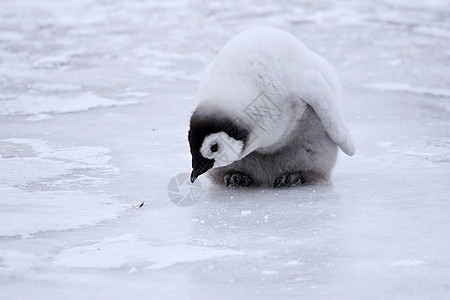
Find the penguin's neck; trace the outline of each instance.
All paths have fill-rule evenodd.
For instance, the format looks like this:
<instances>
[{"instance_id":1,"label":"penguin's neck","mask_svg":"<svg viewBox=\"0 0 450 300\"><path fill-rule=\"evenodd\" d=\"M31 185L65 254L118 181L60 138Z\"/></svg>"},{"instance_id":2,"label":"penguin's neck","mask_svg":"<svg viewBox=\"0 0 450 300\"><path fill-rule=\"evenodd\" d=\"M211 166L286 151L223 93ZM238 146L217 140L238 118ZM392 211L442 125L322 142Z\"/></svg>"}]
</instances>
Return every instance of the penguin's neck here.
<instances>
[{"instance_id":1,"label":"penguin's neck","mask_svg":"<svg viewBox=\"0 0 450 300\"><path fill-rule=\"evenodd\" d=\"M231 102L223 101L204 101L198 106L197 110L202 112L206 116L213 118L221 115L238 129L240 128L248 132L243 153L240 158L241 159L254 151L263 152L272 152L279 148L283 147L289 138L292 131L306 109L306 104L300 100L285 99L287 101L274 101L262 95L258 99L249 104L244 101Z\"/></svg>"},{"instance_id":2,"label":"penguin's neck","mask_svg":"<svg viewBox=\"0 0 450 300\"><path fill-rule=\"evenodd\" d=\"M284 106L270 111L265 112L255 110L248 115L246 119L251 124L249 125L250 131L247 146L243 154L244 157L254 151L261 153L271 153L283 147L291 139L292 132L298 123L306 109L306 104L300 101L286 101Z\"/></svg>"}]
</instances>

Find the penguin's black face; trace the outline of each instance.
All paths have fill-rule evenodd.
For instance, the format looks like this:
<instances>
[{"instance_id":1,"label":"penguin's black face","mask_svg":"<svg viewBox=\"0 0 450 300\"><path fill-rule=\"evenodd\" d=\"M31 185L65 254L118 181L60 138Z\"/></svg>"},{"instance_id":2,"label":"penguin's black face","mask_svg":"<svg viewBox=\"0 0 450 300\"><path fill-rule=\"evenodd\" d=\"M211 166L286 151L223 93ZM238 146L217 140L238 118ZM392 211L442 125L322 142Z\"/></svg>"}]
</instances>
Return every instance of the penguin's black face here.
<instances>
[{"instance_id":1,"label":"penguin's black face","mask_svg":"<svg viewBox=\"0 0 450 300\"><path fill-rule=\"evenodd\" d=\"M195 181L197 177L214 167L219 167L228 165L235 161L240 159L248 136L248 131L238 124L230 119L216 115L200 115L195 111L190 122L190 130L188 136L192 158L192 165L191 182Z\"/></svg>"}]
</instances>

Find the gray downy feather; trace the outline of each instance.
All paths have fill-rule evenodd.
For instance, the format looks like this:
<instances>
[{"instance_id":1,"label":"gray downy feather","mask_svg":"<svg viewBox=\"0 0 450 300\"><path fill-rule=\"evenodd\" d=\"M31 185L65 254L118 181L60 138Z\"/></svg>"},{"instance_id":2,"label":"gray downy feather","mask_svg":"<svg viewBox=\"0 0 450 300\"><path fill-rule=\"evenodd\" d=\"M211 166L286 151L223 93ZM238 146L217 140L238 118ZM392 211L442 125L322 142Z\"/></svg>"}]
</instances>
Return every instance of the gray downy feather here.
<instances>
[{"instance_id":1,"label":"gray downy feather","mask_svg":"<svg viewBox=\"0 0 450 300\"><path fill-rule=\"evenodd\" d=\"M292 131L290 137L286 140L285 144L273 153L260 153L256 150L242 159L227 166L211 169L208 173L213 182L217 184L223 184L224 177L227 173L238 172L250 176L253 181L252 185L272 186L276 178L282 174L287 173L302 173L302 177L307 183L321 181L325 181L329 180L333 168L336 162L338 150L338 146L332 141L313 109L309 105L302 116Z\"/></svg>"}]
</instances>

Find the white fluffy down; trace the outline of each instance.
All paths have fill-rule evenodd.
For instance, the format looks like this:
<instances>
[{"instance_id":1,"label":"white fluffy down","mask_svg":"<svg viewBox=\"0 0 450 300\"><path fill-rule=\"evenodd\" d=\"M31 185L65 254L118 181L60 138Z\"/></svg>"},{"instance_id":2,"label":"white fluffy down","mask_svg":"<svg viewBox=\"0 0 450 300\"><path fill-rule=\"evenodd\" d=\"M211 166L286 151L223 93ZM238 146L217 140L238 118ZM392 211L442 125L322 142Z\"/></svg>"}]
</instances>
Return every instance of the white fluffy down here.
<instances>
[{"instance_id":1,"label":"white fluffy down","mask_svg":"<svg viewBox=\"0 0 450 300\"><path fill-rule=\"evenodd\" d=\"M227 133L223 132L215 133L206 136L201 147L200 151L202 155L206 158L215 160L214 167L219 167L228 165L237 160L241 159L240 155L241 155L244 146L243 142L230 137ZM218 147L216 152L211 152L211 146L217 143Z\"/></svg>"},{"instance_id":2,"label":"white fluffy down","mask_svg":"<svg viewBox=\"0 0 450 300\"><path fill-rule=\"evenodd\" d=\"M251 123L251 116L245 113L251 107L255 104L255 100L262 94L268 98L273 106L280 110L280 115L267 127L257 132L255 142L260 142L260 147L266 147L270 144L279 143L283 136L289 129L292 122L301 118L301 115L292 116L292 108L302 102L309 104L315 111L331 139L348 155L353 155L355 150L350 132L346 127L340 111L340 85L334 70L325 60L308 49L296 38L287 32L273 28L261 28L245 31L232 38L220 52L214 62L207 68L197 96L197 103L206 103L220 111L233 117L238 116Z\"/></svg>"}]
</instances>

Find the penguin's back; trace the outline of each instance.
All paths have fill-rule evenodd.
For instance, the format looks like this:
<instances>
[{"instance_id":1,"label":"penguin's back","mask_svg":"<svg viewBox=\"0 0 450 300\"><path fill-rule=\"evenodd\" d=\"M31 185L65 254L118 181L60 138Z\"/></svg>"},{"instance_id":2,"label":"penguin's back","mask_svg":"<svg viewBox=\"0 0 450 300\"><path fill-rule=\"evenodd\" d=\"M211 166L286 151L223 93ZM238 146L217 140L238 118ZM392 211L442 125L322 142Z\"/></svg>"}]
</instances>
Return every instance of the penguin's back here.
<instances>
[{"instance_id":1,"label":"penguin's back","mask_svg":"<svg viewBox=\"0 0 450 300\"><path fill-rule=\"evenodd\" d=\"M274 28L258 28L245 31L232 38L219 53L216 59L206 70L197 97L197 102L211 102L211 104L225 105L232 110L238 110L250 104L253 99L263 92L275 102L282 102L289 98L295 88L302 83L302 79L311 72L319 72L335 92L339 94L339 84L332 67L322 58L311 51L299 40L290 34L282 30Z\"/></svg>"}]
</instances>

